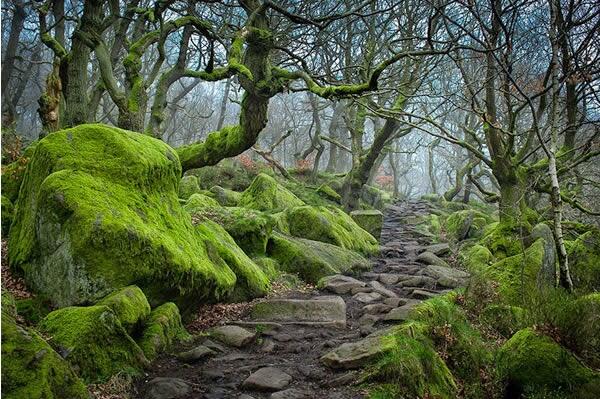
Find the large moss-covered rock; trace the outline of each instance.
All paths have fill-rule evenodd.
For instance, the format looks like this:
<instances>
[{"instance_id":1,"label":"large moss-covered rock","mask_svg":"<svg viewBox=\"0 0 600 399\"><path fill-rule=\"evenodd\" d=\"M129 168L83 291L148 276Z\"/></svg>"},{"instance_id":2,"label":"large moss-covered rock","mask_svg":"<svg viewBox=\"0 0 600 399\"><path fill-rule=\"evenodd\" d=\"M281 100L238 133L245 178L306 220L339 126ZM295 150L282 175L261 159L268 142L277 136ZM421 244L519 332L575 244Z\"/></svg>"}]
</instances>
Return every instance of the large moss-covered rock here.
<instances>
[{"instance_id":1,"label":"large moss-covered rock","mask_svg":"<svg viewBox=\"0 0 600 399\"><path fill-rule=\"evenodd\" d=\"M316 192L323 197L327 199L335 202L340 203L341 199L342 199L341 195L332 188L327 184L322 184L317 188Z\"/></svg>"},{"instance_id":2,"label":"large moss-covered rock","mask_svg":"<svg viewBox=\"0 0 600 399\"><path fill-rule=\"evenodd\" d=\"M373 186L368 185L364 185L361 194L361 198L365 203L374 208L381 210L383 210L387 204L391 202L392 198L391 194L385 191Z\"/></svg>"},{"instance_id":3,"label":"large moss-covered rock","mask_svg":"<svg viewBox=\"0 0 600 399\"><path fill-rule=\"evenodd\" d=\"M286 226L292 236L328 243L347 249L357 251L366 255L376 253L378 249L378 245L377 241L373 236L363 229L347 214L338 208L321 206L317 207L309 206L290 208L285 213Z\"/></svg>"},{"instance_id":4,"label":"large moss-covered rock","mask_svg":"<svg viewBox=\"0 0 600 399\"><path fill-rule=\"evenodd\" d=\"M3 237L6 237L9 231L13 218L14 207L11 201L3 195L0 197L1 201L1 213L0 211L1 219L1 232Z\"/></svg>"},{"instance_id":5,"label":"large moss-covered rock","mask_svg":"<svg viewBox=\"0 0 600 399\"><path fill-rule=\"evenodd\" d=\"M217 165L207 166L190 171L189 174L197 176L201 188L205 189L209 189L214 186L219 186L229 190L242 191L246 189L251 183L257 172L255 168L245 168L237 159L231 158L220 161ZM227 205L234 206L237 204Z\"/></svg>"},{"instance_id":6,"label":"large moss-covered rock","mask_svg":"<svg viewBox=\"0 0 600 399\"><path fill-rule=\"evenodd\" d=\"M178 307L173 302L167 302L152 310L151 314L147 319L142 332L141 337L138 341L139 346L148 359L153 360L161 352L167 349L176 342L189 339L190 336L182 324L181 318Z\"/></svg>"},{"instance_id":7,"label":"large moss-covered rock","mask_svg":"<svg viewBox=\"0 0 600 399\"><path fill-rule=\"evenodd\" d=\"M383 215L381 211L377 210L355 210L350 213L350 215L355 222L363 229L370 233L374 238L379 239L383 225Z\"/></svg>"},{"instance_id":8,"label":"large moss-covered rock","mask_svg":"<svg viewBox=\"0 0 600 399\"><path fill-rule=\"evenodd\" d=\"M503 300L510 304L521 304L530 295L538 290L538 274L543 263L544 255L544 239L538 239L538 240L523 252L523 253L506 258L498 262L493 264L483 271L483 277L494 281L498 284L497 288L498 292Z\"/></svg>"},{"instance_id":9,"label":"large moss-covered rock","mask_svg":"<svg viewBox=\"0 0 600 399\"><path fill-rule=\"evenodd\" d=\"M218 201L204 194L198 193L193 193L187 200L184 206L184 209L191 214L195 213L209 207L219 207L221 206Z\"/></svg>"},{"instance_id":10,"label":"large moss-covered rock","mask_svg":"<svg viewBox=\"0 0 600 399\"><path fill-rule=\"evenodd\" d=\"M581 297L569 304L562 316L568 320L563 321L564 327L563 335L565 335L568 342L568 346L577 352L580 357L584 359L587 364L596 369L600 369L600 292L595 292Z\"/></svg>"},{"instance_id":11,"label":"large moss-covered rock","mask_svg":"<svg viewBox=\"0 0 600 399\"><path fill-rule=\"evenodd\" d=\"M221 258L227 265L231 269L235 272L237 277L236 286L234 291L229 299L240 301L261 296L266 294L269 288L269 279L262 269L250 259L223 227L210 220L206 220L195 227L205 239L209 248L209 257L213 252L213 248L217 252L218 256L213 259L213 262L219 262Z\"/></svg>"},{"instance_id":12,"label":"large moss-covered rock","mask_svg":"<svg viewBox=\"0 0 600 399\"><path fill-rule=\"evenodd\" d=\"M112 309L123 327L130 333L143 322L150 313L151 309L146 297L139 287L133 285L118 290L110 294L98 302L97 305L105 305Z\"/></svg>"},{"instance_id":13,"label":"large moss-covered rock","mask_svg":"<svg viewBox=\"0 0 600 399\"><path fill-rule=\"evenodd\" d=\"M488 248L495 258L500 259L518 254L522 252L523 246L521 238L529 235L530 227L525 225L520 226L506 223L495 222L489 225L484 229L483 237L478 243Z\"/></svg>"},{"instance_id":14,"label":"large moss-covered rock","mask_svg":"<svg viewBox=\"0 0 600 399\"><path fill-rule=\"evenodd\" d=\"M365 270L369 268L369 262L358 253L329 244L317 241L310 240L286 236L275 232L269 241L267 249L267 254L278 262L279 267L286 272L297 273L303 280L313 283L317 283L319 279L326 276L354 270Z\"/></svg>"},{"instance_id":15,"label":"large moss-covered rock","mask_svg":"<svg viewBox=\"0 0 600 399\"><path fill-rule=\"evenodd\" d=\"M39 327L46 334L51 337L50 343L72 366L86 382L102 381L119 372L135 374L141 371L148 363L141 349L123 328L114 312L107 306L91 306L89 307L66 307L50 313L41 321Z\"/></svg>"},{"instance_id":16,"label":"large moss-covered rock","mask_svg":"<svg viewBox=\"0 0 600 399\"><path fill-rule=\"evenodd\" d=\"M18 199L20 187L23 181L27 165L36 148L38 141L35 141L25 148L22 156L14 162L2 167L1 187L2 195L7 197L11 202L15 202Z\"/></svg>"},{"instance_id":17,"label":"large moss-covered rock","mask_svg":"<svg viewBox=\"0 0 600 399\"><path fill-rule=\"evenodd\" d=\"M570 268L571 274L575 287L585 292L600 291L600 234L596 231L590 231L581 235L574 241L569 243L568 249Z\"/></svg>"},{"instance_id":18,"label":"large moss-covered rock","mask_svg":"<svg viewBox=\"0 0 600 399\"><path fill-rule=\"evenodd\" d=\"M494 259L492 254L487 247L480 245L473 245L473 246L460 251L459 254L462 264L466 267L468 271L472 273L476 273L484 271Z\"/></svg>"},{"instance_id":19,"label":"large moss-covered rock","mask_svg":"<svg viewBox=\"0 0 600 399\"><path fill-rule=\"evenodd\" d=\"M229 207L233 207L237 206L241 198L241 193L218 186L214 186L210 188L210 191L213 195L215 199L220 205Z\"/></svg>"},{"instance_id":20,"label":"large moss-covered rock","mask_svg":"<svg viewBox=\"0 0 600 399\"><path fill-rule=\"evenodd\" d=\"M86 387L73 371L70 366L60 355L56 353L40 335L32 329L19 324L12 316L3 309L2 320L2 360L1 365L2 379L2 397L8 399L61 399L65 398L74 399L88 399L89 397Z\"/></svg>"},{"instance_id":21,"label":"large moss-covered rock","mask_svg":"<svg viewBox=\"0 0 600 399\"><path fill-rule=\"evenodd\" d=\"M291 207L301 206L305 203L290 191L281 185L271 176L261 173L255 178L250 186L243 192L239 202L239 206L262 211L276 212Z\"/></svg>"},{"instance_id":22,"label":"large moss-covered rock","mask_svg":"<svg viewBox=\"0 0 600 399\"><path fill-rule=\"evenodd\" d=\"M166 298L194 302L209 297L218 297L232 290L236 280L235 273L221 263L215 265L209 257L205 245L192 226L190 218L179 204L177 193L181 169L176 153L164 143L148 136L111 127L96 124L84 125L50 134L39 142L27 168L10 236L9 255L12 267L22 270L29 285L61 306L91 302L119 288L134 283L143 289L151 303L162 303Z\"/></svg>"},{"instance_id":23,"label":"large moss-covered rock","mask_svg":"<svg viewBox=\"0 0 600 399\"><path fill-rule=\"evenodd\" d=\"M181 180L179 184L178 193L179 197L183 199L187 199L194 194L202 192L199 185L197 177L192 175L185 175Z\"/></svg>"},{"instance_id":24,"label":"large moss-covered rock","mask_svg":"<svg viewBox=\"0 0 600 399\"><path fill-rule=\"evenodd\" d=\"M508 383L508 392L514 397L526 393L541 392L545 390L562 392L564 397L583 398L593 398L600 393L600 374L596 373L582 365L573 355L550 338L538 333L530 328L518 332L509 339L500 349L497 360L499 370L501 375Z\"/></svg>"},{"instance_id":25,"label":"large moss-covered rock","mask_svg":"<svg viewBox=\"0 0 600 399\"><path fill-rule=\"evenodd\" d=\"M273 229L275 221L271 216L255 210L238 207L206 207L202 209L197 209L193 212L193 216L196 221L211 220L222 226L234 239L237 244L248 254L255 255L260 255L265 253L267 242Z\"/></svg>"},{"instance_id":26,"label":"large moss-covered rock","mask_svg":"<svg viewBox=\"0 0 600 399\"><path fill-rule=\"evenodd\" d=\"M483 229L491 220L489 217L481 212L473 210L463 210L452 213L448 216L445 223L445 227L448 237L456 241L461 241L468 238L479 238L483 233Z\"/></svg>"}]
</instances>

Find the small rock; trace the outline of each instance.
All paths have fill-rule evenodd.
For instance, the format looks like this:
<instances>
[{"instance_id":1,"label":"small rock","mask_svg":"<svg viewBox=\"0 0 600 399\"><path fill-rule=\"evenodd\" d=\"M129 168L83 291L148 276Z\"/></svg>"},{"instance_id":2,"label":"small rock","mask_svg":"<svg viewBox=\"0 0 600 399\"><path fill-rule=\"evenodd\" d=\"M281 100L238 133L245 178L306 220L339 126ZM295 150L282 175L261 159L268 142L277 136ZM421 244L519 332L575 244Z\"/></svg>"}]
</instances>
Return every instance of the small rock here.
<instances>
[{"instance_id":1,"label":"small rock","mask_svg":"<svg viewBox=\"0 0 600 399\"><path fill-rule=\"evenodd\" d=\"M335 275L331 276L327 276L320 280L319 284L326 290L333 292L337 294L346 294L350 292L353 288L359 287L363 287L367 284L361 281L351 277L342 275Z\"/></svg>"},{"instance_id":2,"label":"small rock","mask_svg":"<svg viewBox=\"0 0 600 399\"><path fill-rule=\"evenodd\" d=\"M264 353L270 353L274 351L276 347L276 344L270 339L265 339L261 347L260 351Z\"/></svg>"},{"instance_id":3,"label":"small rock","mask_svg":"<svg viewBox=\"0 0 600 399\"><path fill-rule=\"evenodd\" d=\"M401 277L397 274L385 273L379 275L379 281L384 284L388 285L392 285L397 283Z\"/></svg>"},{"instance_id":4,"label":"small rock","mask_svg":"<svg viewBox=\"0 0 600 399\"><path fill-rule=\"evenodd\" d=\"M358 323L362 326L367 326L375 324L380 319L378 316L371 314L365 314L359 318Z\"/></svg>"},{"instance_id":5,"label":"small rock","mask_svg":"<svg viewBox=\"0 0 600 399\"><path fill-rule=\"evenodd\" d=\"M412 293L411 296L416 299L422 299L424 300L433 298L439 295L438 293L415 289Z\"/></svg>"},{"instance_id":6,"label":"small rock","mask_svg":"<svg viewBox=\"0 0 600 399\"><path fill-rule=\"evenodd\" d=\"M401 306L407 303L407 300L403 298L385 298L383 302L384 304L392 307L392 308Z\"/></svg>"},{"instance_id":7,"label":"small rock","mask_svg":"<svg viewBox=\"0 0 600 399\"><path fill-rule=\"evenodd\" d=\"M431 252L427 251L425 251L417 256L416 260L422 263L439 266L448 267L448 264L442 259L437 256Z\"/></svg>"},{"instance_id":8,"label":"small rock","mask_svg":"<svg viewBox=\"0 0 600 399\"><path fill-rule=\"evenodd\" d=\"M386 349L379 337L368 337L364 339L356 342L345 343L337 348L321 357L321 360L326 366L337 369L357 369L364 365L369 363L380 356Z\"/></svg>"},{"instance_id":9,"label":"small rock","mask_svg":"<svg viewBox=\"0 0 600 399\"><path fill-rule=\"evenodd\" d=\"M345 373L338 377L336 377L328 381L327 385L331 387L349 386L350 385L355 384L357 375L356 371L350 371L346 373Z\"/></svg>"},{"instance_id":10,"label":"small rock","mask_svg":"<svg viewBox=\"0 0 600 399\"><path fill-rule=\"evenodd\" d=\"M450 247L448 243L440 243L436 244L433 244L428 246L424 248L425 251L429 251L437 256L442 256L450 253L451 251Z\"/></svg>"},{"instance_id":11,"label":"small rock","mask_svg":"<svg viewBox=\"0 0 600 399\"><path fill-rule=\"evenodd\" d=\"M210 380L218 380L222 379L226 376L225 375L222 371L214 369L206 369L208 370L203 370L201 373L204 377Z\"/></svg>"},{"instance_id":12,"label":"small rock","mask_svg":"<svg viewBox=\"0 0 600 399\"><path fill-rule=\"evenodd\" d=\"M209 339L206 339L203 343L204 346L214 351L219 352L225 352L225 348L222 346Z\"/></svg>"},{"instance_id":13,"label":"small rock","mask_svg":"<svg viewBox=\"0 0 600 399\"><path fill-rule=\"evenodd\" d=\"M377 281L371 281L369 284L373 289L376 292L386 297L397 297L398 295L392 291L388 289L379 282Z\"/></svg>"},{"instance_id":14,"label":"small rock","mask_svg":"<svg viewBox=\"0 0 600 399\"><path fill-rule=\"evenodd\" d=\"M371 303L379 300L383 297L380 293L374 292L370 292L372 293L359 293L355 294L352 298L362 303Z\"/></svg>"},{"instance_id":15,"label":"small rock","mask_svg":"<svg viewBox=\"0 0 600 399\"><path fill-rule=\"evenodd\" d=\"M365 292L371 292L373 291L371 287L365 286L363 287L356 287L351 290L351 294L354 295L358 293Z\"/></svg>"},{"instance_id":16,"label":"small rock","mask_svg":"<svg viewBox=\"0 0 600 399\"><path fill-rule=\"evenodd\" d=\"M393 309L384 316L384 320L389 321L403 321L407 319L410 312L416 305L420 303L419 301L410 301L404 305Z\"/></svg>"},{"instance_id":17,"label":"small rock","mask_svg":"<svg viewBox=\"0 0 600 399\"><path fill-rule=\"evenodd\" d=\"M188 363L193 363L216 354L216 352L203 345L201 345L188 351L183 352L178 354L177 357L179 360Z\"/></svg>"},{"instance_id":18,"label":"small rock","mask_svg":"<svg viewBox=\"0 0 600 399\"><path fill-rule=\"evenodd\" d=\"M189 394L192 390L189 384L184 380L177 378L169 378L157 377L148 382L147 387L147 399L174 399L181 398Z\"/></svg>"},{"instance_id":19,"label":"small rock","mask_svg":"<svg viewBox=\"0 0 600 399\"><path fill-rule=\"evenodd\" d=\"M212 360L217 364L221 362L232 362L242 360L246 360L251 359L256 357L256 356L244 353L232 353L221 357L215 358Z\"/></svg>"},{"instance_id":20,"label":"small rock","mask_svg":"<svg viewBox=\"0 0 600 399\"><path fill-rule=\"evenodd\" d=\"M264 367L251 374L242 384L242 388L261 391L279 391L286 387L292 380L291 376L275 367Z\"/></svg>"},{"instance_id":21,"label":"small rock","mask_svg":"<svg viewBox=\"0 0 600 399\"><path fill-rule=\"evenodd\" d=\"M298 390L299 389L290 388L292 389L287 389L283 391L276 392L272 394L271 393L270 399L303 399L308 398L308 396L306 392Z\"/></svg>"},{"instance_id":22,"label":"small rock","mask_svg":"<svg viewBox=\"0 0 600 399\"><path fill-rule=\"evenodd\" d=\"M460 280L466 279L469 277L469 273L461 270L452 268L442 265L429 265L423 270L423 274L424 274L436 279L445 278L450 278Z\"/></svg>"},{"instance_id":23,"label":"small rock","mask_svg":"<svg viewBox=\"0 0 600 399\"><path fill-rule=\"evenodd\" d=\"M399 283L398 286L402 287L415 286L420 287L427 286L431 287L435 286L436 282L436 280L432 278L427 276L423 276L419 275L420 276L414 276Z\"/></svg>"},{"instance_id":24,"label":"small rock","mask_svg":"<svg viewBox=\"0 0 600 399\"><path fill-rule=\"evenodd\" d=\"M236 347L240 348L245 346L249 344L254 341L255 337L255 333L252 333L247 330L238 326L232 325L223 326L217 327L211 330L211 335L218 340L223 343L227 345Z\"/></svg>"},{"instance_id":25,"label":"small rock","mask_svg":"<svg viewBox=\"0 0 600 399\"><path fill-rule=\"evenodd\" d=\"M372 304L366 305L362 308L363 312L370 314L376 314L388 312L392 307L389 305L381 303L376 303L378 304Z\"/></svg>"},{"instance_id":26,"label":"small rock","mask_svg":"<svg viewBox=\"0 0 600 399\"><path fill-rule=\"evenodd\" d=\"M240 394L242 395L238 396L238 399L255 399L254 397L246 394Z\"/></svg>"},{"instance_id":27,"label":"small rock","mask_svg":"<svg viewBox=\"0 0 600 399\"><path fill-rule=\"evenodd\" d=\"M273 336L273 339L279 342L288 342L293 340L293 338L291 335L283 333L281 333Z\"/></svg>"}]
</instances>

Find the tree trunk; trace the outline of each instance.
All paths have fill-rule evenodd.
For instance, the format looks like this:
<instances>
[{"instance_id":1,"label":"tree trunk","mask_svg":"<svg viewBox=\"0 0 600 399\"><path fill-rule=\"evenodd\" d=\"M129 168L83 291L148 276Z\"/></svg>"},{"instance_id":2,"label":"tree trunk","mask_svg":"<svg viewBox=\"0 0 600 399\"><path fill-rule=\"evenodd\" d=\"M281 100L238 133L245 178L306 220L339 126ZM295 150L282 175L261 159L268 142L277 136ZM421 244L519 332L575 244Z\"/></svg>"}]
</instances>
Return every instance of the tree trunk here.
<instances>
[{"instance_id":1,"label":"tree trunk","mask_svg":"<svg viewBox=\"0 0 600 399\"><path fill-rule=\"evenodd\" d=\"M14 7L15 7L10 26L10 33L5 52L4 59L2 60L1 83L2 89L1 96L3 104L2 117L2 126L11 126L15 121L16 117L14 113L14 108L9 97L9 82L12 77L20 35L23 29L26 14L23 3L15 0Z\"/></svg>"},{"instance_id":2,"label":"tree trunk","mask_svg":"<svg viewBox=\"0 0 600 399\"><path fill-rule=\"evenodd\" d=\"M229 100L229 95L231 84L232 79L231 77L226 80L226 82L222 98L221 100L220 111L216 129L217 131L222 129L226 115L227 109L227 104Z\"/></svg>"}]
</instances>

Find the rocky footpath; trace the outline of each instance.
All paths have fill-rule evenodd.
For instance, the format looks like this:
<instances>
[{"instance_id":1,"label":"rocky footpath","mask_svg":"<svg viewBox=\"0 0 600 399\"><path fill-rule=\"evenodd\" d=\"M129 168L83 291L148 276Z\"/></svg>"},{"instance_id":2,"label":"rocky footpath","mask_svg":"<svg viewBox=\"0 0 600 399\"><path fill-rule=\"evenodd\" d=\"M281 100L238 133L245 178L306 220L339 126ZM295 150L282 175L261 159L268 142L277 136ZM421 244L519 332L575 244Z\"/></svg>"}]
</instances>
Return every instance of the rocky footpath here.
<instances>
[{"instance_id":1,"label":"rocky footpath","mask_svg":"<svg viewBox=\"0 0 600 399\"><path fill-rule=\"evenodd\" d=\"M287 292L284 297L271 298L257 303L240 319L212 329L166 354L160 355L143 378L136 385L136 397L152 399L199 398L213 399L222 398L256 399L261 398L284 399L309 398L351 399L365 397L365 392L353 385L359 378L358 369L379 356L386 347L379 337L387 333L391 327L405 320L411 309L422 301L464 285L468 276L466 272L448 267L447 259L452 255L448 244L432 242L432 237L420 225L423 216L429 213L428 203L409 201L390 206L386 211L381 236L381 252L373 261L373 269L358 276L334 275L321 279L316 290L309 292Z\"/></svg>"}]
</instances>

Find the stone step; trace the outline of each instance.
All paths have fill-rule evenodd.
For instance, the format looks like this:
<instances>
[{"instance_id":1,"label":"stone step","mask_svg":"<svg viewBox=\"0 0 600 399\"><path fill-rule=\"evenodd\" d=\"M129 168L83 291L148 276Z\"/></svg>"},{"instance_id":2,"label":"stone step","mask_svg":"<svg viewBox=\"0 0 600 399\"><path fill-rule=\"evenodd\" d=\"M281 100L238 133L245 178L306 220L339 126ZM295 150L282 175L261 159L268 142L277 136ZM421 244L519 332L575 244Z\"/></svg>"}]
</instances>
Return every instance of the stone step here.
<instances>
[{"instance_id":1,"label":"stone step","mask_svg":"<svg viewBox=\"0 0 600 399\"><path fill-rule=\"evenodd\" d=\"M340 296L322 296L309 299L271 299L260 302L254 305L250 312L250 319L254 321L275 322L281 324L300 324L313 326L317 325L345 327L346 323L346 304Z\"/></svg>"}]
</instances>

